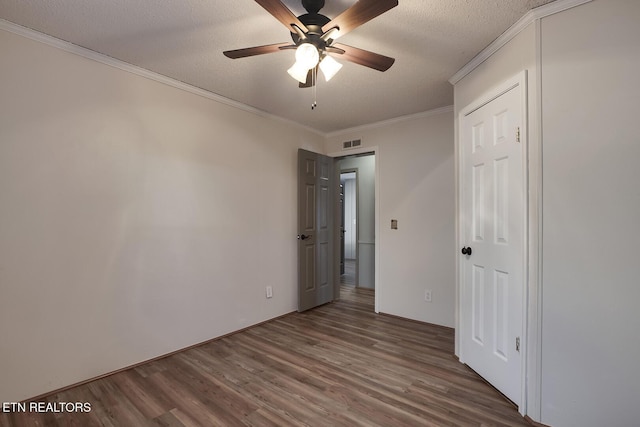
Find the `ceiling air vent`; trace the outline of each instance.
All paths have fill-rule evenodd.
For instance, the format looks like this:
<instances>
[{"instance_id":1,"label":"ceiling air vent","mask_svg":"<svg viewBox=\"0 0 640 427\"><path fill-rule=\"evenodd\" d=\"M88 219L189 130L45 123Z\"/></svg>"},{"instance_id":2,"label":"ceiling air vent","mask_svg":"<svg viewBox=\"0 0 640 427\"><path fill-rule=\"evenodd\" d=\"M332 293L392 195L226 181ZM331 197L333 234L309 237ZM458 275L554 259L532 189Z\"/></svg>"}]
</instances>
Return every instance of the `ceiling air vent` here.
<instances>
[{"instance_id":1,"label":"ceiling air vent","mask_svg":"<svg viewBox=\"0 0 640 427\"><path fill-rule=\"evenodd\" d=\"M343 149L347 149L354 148L361 146L361 139L357 139L355 140L343 142Z\"/></svg>"}]
</instances>

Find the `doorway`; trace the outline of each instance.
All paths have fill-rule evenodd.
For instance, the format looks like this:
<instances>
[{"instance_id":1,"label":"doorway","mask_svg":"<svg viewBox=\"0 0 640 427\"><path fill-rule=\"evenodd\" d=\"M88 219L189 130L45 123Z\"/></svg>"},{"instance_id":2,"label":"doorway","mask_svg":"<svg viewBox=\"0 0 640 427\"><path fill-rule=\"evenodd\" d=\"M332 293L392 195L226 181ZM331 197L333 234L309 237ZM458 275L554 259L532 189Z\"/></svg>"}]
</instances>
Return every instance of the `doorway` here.
<instances>
[{"instance_id":1,"label":"doorway","mask_svg":"<svg viewBox=\"0 0 640 427\"><path fill-rule=\"evenodd\" d=\"M340 177L341 199L341 217L340 225L341 240L340 238L341 267L340 282L342 286L355 287L357 282L357 175L357 169L351 170L341 170Z\"/></svg>"},{"instance_id":2,"label":"doorway","mask_svg":"<svg viewBox=\"0 0 640 427\"><path fill-rule=\"evenodd\" d=\"M339 272L336 276L340 290L337 294L341 299L352 296L356 293L366 294L372 302L375 296L376 244L375 240L376 172L376 160L374 152L364 152L358 154L336 157L336 165L335 169L340 181L338 218L336 220L339 230L339 241L340 265Z\"/></svg>"}]
</instances>

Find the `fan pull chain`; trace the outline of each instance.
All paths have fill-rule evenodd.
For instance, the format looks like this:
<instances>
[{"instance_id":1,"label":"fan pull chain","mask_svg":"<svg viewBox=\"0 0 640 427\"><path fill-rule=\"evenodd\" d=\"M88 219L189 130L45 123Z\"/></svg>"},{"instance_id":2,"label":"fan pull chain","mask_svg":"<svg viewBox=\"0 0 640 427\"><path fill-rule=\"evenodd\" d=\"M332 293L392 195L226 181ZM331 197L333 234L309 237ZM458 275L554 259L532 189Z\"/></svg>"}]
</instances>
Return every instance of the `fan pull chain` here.
<instances>
[{"instance_id":1,"label":"fan pull chain","mask_svg":"<svg viewBox=\"0 0 640 427\"><path fill-rule=\"evenodd\" d=\"M312 69L312 77L313 97L313 102L310 109L314 110L317 106L317 67Z\"/></svg>"}]
</instances>

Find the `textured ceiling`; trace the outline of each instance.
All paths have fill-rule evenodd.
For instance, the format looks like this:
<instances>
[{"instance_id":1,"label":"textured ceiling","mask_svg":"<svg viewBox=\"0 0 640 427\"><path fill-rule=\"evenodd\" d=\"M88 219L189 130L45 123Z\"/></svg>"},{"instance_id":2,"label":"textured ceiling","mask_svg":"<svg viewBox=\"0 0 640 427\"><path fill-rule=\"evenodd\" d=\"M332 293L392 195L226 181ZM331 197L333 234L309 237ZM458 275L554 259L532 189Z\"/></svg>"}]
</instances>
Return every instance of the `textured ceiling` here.
<instances>
[{"instance_id":1,"label":"textured ceiling","mask_svg":"<svg viewBox=\"0 0 640 427\"><path fill-rule=\"evenodd\" d=\"M294 51L286 51L234 60L224 57L222 51L290 41L289 31L253 0L0 0L0 17L12 22L192 85L280 117L288 119L325 133L443 107L453 103L453 88L447 80L529 10L553 0L400 0L398 6L340 38L339 42L396 58L395 64L385 73L343 61L344 67L328 84L320 77L317 89L318 108L311 110L313 89L301 89L285 71L294 63ZM332 18L356 2L353 0L327 0L321 13ZM299 0L283 0L297 16L305 12Z\"/></svg>"}]
</instances>

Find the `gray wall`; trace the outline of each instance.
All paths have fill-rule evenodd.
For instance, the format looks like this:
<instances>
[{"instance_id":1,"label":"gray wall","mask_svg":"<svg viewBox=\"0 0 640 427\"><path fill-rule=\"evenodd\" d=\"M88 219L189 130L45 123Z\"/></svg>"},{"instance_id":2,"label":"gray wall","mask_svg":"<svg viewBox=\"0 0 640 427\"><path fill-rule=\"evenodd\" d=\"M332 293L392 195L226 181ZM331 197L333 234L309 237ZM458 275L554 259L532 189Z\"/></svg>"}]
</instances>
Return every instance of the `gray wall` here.
<instances>
[{"instance_id":1,"label":"gray wall","mask_svg":"<svg viewBox=\"0 0 640 427\"><path fill-rule=\"evenodd\" d=\"M0 30L0 239L0 402L25 399L177 350L295 310L297 297L296 188L297 147L321 152L325 138L295 126L253 114ZM273 286L273 299L265 299L266 285Z\"/></svg>"},{"instance_id":2,"label":"gray wall","mask_svg":"<svg viewBox=\"0 0 640 427\"><path fill-rule=\"evenodd\" d=\"M542 422L557 427L580 426L637 426L640 422L640 338L640 263L635 249L640 241L640 126L640 86L637 79L640 66L640 2L636 0L598 0L542 20L543 155L544 178L543 207L543 295Z\"/></svg>"}]
</instances>

